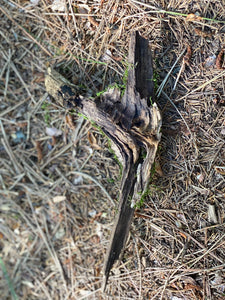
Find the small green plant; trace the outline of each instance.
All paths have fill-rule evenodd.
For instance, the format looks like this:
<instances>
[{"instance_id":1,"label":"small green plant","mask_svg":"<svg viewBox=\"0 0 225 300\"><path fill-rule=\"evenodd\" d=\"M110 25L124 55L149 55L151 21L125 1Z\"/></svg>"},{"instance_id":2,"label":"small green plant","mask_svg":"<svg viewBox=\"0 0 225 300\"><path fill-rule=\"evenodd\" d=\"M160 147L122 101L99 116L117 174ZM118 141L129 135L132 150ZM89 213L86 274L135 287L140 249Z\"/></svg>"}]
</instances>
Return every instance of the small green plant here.
<instances>
[{"instance_id":1,"label":"small green plant","mask_svg":"<svg viewBox=\"0 0 225 300\"><path fill-rule=\"evenodd\" d=\"M44 119L46 124L49 125L51 120L50 114L49 112L49 108L50 104L47 102L43 102L42 106L41 107L44 111L45 112L44 115Z\"/></svg>"},{"instance_id":2,"label":"small green plant","mask_svg":"<svg viewBox=\"0 0 225 300\"><path fill-rule=\"evenodd\" d=\"M136 203L134 207L135 209L139 209L143 207L144 203L145 200L148 195L151 195L151 192L148 188L144 193L140 192L139 193L141 196L140 200Z\"/></svg>"},{"instance_id":3,"label":"small green plant","mask_svg":"<svg viewBox=\"0 0 225 300\"><path fill-rule=\"evenodd\" d=\"M149 183L151 183L156 172L156 168L155 161L152 165L151 171L150 172L150 176Z\"/></svg>"},{"instance_id":4,"label":"small green plant","mask_svg":"<svg viewBox=\"0 0 225 300\"><path fill-rule=\"evenodd\" d=\"M75 114L79 116L85 118L83 119L90 121L92 125L94 126L95 123L93 121L93 125L91 121L92 120L89 120L89 118L83 114L79 112L77 112L73 110L71 113L71 114Z\"/></svg>"},{"instance_id":5,"label":"small green plant","mask_svg":"<svg viewBox=\"0 0 225 300\"><path fill-rule=\"evenodd\" d=\"M138 203L135 204L135 209L141 209L143 207L144 201L144 197L142 196Z\"/></svg>"},{"instance_id":6,"label":"small green plant","mask_svg":"<svg viewBox=\"0 0 225 300\"><path fill-rule=\"evenodd\" d=\"M149 98L150 105L153 106L153 102L154 103L151 96Z\"/></svg>"},{"instance_id":7,"label":"small green plant","mask_svg":"<svg viewBox=\"0 0 225 300\"><path fill-rule=\"evenodd\" d=\"M138 209L140 209L142 207L147 196L151 196L152 195L152 191L150 190L150 186L153 189L157 189L157 186L153 184L152 185L153 178L156 172L155 162L154 162L151 169L150 174L149 183L149 187L144 193L142 192L137 193L141 196L140 200L136 203L134 207Z\"/></svg>"},{"instance_id":8,"label":"small green plant","mask_svg":"<svg viewBox=\"0 0 225 300\"><path fill-rule=\"evenodd\" d=\"M154 90L156 91L157 90L159 86L158 81L159 83L159 75L154 69L153 71L153 76Z\"/></svg>"},{"instance_id":9,"label":"small green plant","mask_svg":"<svg viewBox=\"0 0 225 300\"><path fill-rule=\"evenodd\" d=\"M96 96L99 97L107 91L107 88L103 90L96 93Z\"/></svg>"},{"instance_id":10,"label":"small green plant","mask_svg":"<svg viewBox=\"0 0 225 300\"><path fill-rule=\"evenodd\" d=\"M49 103L44 101L41 106L42 109L45 110L49 107L50 104Z\"/></svg>"},{"instance_id":11,"label":"small green plant","mask_svg":"<svg viewBox=\"0 0 225 300\"><path fill-rule=\"evenodd\" d=\"M96 93L96 96L99 97L107 91L108 89L115 88L119 89L121 91L121 95L122 97L125 91L126 87L124 84L122 84L114 83L114 84L107 86L108 87L103 90Z\"/></svg>"},{"instance_id":12,"label":"small green plant","mask_svg":"<svg viewBox=\"0 0 225 300\"><path fill-rule=\"evenodd\" d=\"M146 150L143 148L141 150L141 154L140 155L141 159L145 160L144 159L146 158L147 154Z\"/></svg>"},{"instance_id":13,"label":"small green plant","mask_svg":"<svg viewBox=\"0 0 225 300\"><path fill-rule=\"evenodd\" d=\"M110 183L114 183L116 181L112 178L107 178L107 182Z\"/></svg>"},{"instance_id":14,"label":"small green plant","mask_svg":"<svg viewBox=\"0 0 225 300\"><path fill-rule=\"evenodd\" d=\"M98 97L105 93L108 89L112 88L116 88L120 90L121 92L121 98L124 94L126 89L128 78L129 70L132 66L126 62L122 63L126 66L122 79L122 84L117 83L113 83L113 84L108 86L103 90L96 93L97 98Z\"/></svg>"},{"instance_id":15,"label":"small green plant","mask_svg":"<svg viewBox=\"0 0 225 300\"><path fill-rule=\"evenodd\" d=\"M128 79L128 75L129 67L127 64L127 66L124 73L122 80L123 81L123 85L126 87Z\"/></svg>"}]
</instances>

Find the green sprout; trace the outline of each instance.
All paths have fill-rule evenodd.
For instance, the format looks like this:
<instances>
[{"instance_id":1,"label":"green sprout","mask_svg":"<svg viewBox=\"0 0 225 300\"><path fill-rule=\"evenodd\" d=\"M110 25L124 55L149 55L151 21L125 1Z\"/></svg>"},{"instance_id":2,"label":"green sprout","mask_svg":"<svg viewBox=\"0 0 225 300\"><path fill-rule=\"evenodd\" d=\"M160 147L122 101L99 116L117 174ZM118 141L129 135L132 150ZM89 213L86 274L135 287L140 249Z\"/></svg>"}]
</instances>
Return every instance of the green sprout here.
<instances>
[{"instance_id":1,"label":"green sprout","mask_svg":"<svg viewBox=\"0 0 225 300\"><path fill-rule=\"evenodd\" d=\"M145 200L147 196L151 195L151 191L149 189L145 189L147 190L143 193L141 192L137 193L141 195L141 196L140 200L135 204L134 208L137 209L141 209L143 207Z\"/></svg>"},{"instance_id":2,"label":"green sprout","mask_svg":"<svg viewBox=\"0 0 225 300\"><path fill-rule=\"evenodd\" d=\"M151 105L152 106L153 106L153 102L154 103L151 96L149 97L149 101Z\"/></svg>"},{"instance_id":3,"label":"green sprout","mask_svg":"<svg viewBox=\"0 0 225 300\"><path fill-rule=\"evenodd\" d=\"M49 125L51 120L50 113L49 114L49 109L48 109L50 105L48 102L43 102L41 107L44 111L45 112L44 115L44 119L46 124Z\"/></svg>"},{"instance_id":4,"label":"green sprout","mask_svg":"<svg viewBox=\"0 0 225 300\"><path fill-rule=\"evenodd\" d=\"M121 92L122 97L125 91L126 87L124 84L113 83L113 84L108 86L103 90L96 93L96 96L99 97L102 95L108 90L112 88L116 88L120 90Z\"/></svg>"}]
</instances>

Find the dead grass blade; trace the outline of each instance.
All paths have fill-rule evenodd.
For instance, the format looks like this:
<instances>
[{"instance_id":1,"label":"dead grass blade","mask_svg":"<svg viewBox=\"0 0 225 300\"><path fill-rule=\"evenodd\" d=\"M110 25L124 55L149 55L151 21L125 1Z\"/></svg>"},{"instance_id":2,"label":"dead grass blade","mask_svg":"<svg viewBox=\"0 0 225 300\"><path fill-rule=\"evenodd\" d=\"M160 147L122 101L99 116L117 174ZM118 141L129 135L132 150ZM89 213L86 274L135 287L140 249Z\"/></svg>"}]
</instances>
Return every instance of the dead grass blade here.
<instances>
[{"instance_id":1,"label":"dead grass blade","mask_svg":"<svg viewBox=\"0 0 225 300\"><path fill-rule=\"evenodd\" d=\"M53 1L47 0L32 1L26 0L1 0L0 11L1 24L0 35L0 218L0 241L1 257L12 283L15 294L22 300L51 299L56 295L60 299L160 299L206 299L221 300L224 296L225 249L224 240L224 163L225 159L224 146L224 94L224 23L225 8L222 1L192 1L192 5L186 1L140 1L136 0L116 1L61 1L67 4L64 11L52 10ZM148 40L153 54L155 89L160 96L157 101L162 110L163 122L161 142L157 157L162 169L161 175L157 173L157 166L152 170L149 190L142 205L135 213L135 218L127 244L123 261L113 269L106 295L101 292L101 271L111 228L116 212L115 206L119 188L120 169L104 137L98 132L97 143L102 150L92 152L87 137L87 131L93 132L91 124L73 111L71 120L64 121L67 111L55 106L45 90L43 79L47 67L54 67L74 84L79 93L95 97L96 93L115 83L126 86L128 42L131 32L136 30ZM8 284L0 267L3 280L0 282L1 298L13 297ZM57 128L63 132L54 143L46 133L46 127ZM184 58L188 44L192 49L191 64L184 67ZM41 141L43 158L39 163L34 141ZM209 221L209 203L215 204L216 210ZM80 7L84 7L88 13L79 13ZM218 285L217 277L223 283Z\"/></svg>"}]
</instances>

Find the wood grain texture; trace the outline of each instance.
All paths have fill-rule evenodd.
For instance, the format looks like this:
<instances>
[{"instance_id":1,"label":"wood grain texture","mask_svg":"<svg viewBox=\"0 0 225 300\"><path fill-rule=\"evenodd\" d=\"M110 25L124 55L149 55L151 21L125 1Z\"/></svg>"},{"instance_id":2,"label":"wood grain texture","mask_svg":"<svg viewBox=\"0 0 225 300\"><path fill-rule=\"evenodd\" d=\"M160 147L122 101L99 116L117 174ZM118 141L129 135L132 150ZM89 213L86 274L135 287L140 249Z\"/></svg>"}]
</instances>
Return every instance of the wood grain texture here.
<instances>
[{"instance_id":1,"label":"wood grain texture","mask_svg":"<svg viewBox=\"0 0 225 300\"><path fill-rule=\"evenodd\" d=\"M151 51L147 40L140 36L138 32L134 32L131 36L129 51L129 65L127 86L122 99L119 90L115 88L111 88L100 97L95 99L89 99L77 94L76 87L55 71L50 68L45 80L47 92L54 97L55 101L60 105L74 108L96 123L101 129L111 140L114 144L118 156L122 158L123 170L120 191L118 212L116 217L104 263L103 273L104 277L103 284L103 290L105 290L110 272L116 260L118 260L122 254L126 243L136 204L140 201L148 186L151 168L154 161L160 137L161 119L161 115L156 104L151 105L154 98L153 71ZM143 150L145 154L143 157Z\"/></svg>"}]
</instances>

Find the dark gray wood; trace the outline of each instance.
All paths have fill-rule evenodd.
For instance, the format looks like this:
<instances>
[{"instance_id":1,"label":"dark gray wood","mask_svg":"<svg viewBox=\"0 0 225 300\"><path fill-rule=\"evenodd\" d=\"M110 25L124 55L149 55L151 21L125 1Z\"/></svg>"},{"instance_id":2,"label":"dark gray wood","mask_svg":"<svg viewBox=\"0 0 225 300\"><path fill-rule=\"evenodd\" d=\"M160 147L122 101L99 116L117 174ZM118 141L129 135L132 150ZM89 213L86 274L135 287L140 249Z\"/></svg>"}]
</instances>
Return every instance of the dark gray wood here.
<instances>
[{"instance_id":1,"label":"dark gray wood","mask_svg":"<svg viewBox=\"0 0 225 300\"><path fill-rule=\"evenodd\" d=\"M49 69L45 82L48 93L53 96L58 104L74 108L96 123L101 129L112 141L116 149L116 154L122 159L123 169L120 192L118 211L105 259L103 271L104 278L103 283L103 290L105 290L110 272L116 260L118 260L123 252L127 239L135 208L137 204L143 196L148 186L151 168L156 154L158 144L160 140L161 116L157 105L152 103L154 98L153 72L151 51L147 40L140 36L138 32L134 32L131 36L129 52L129 66L127 86L124 94L122 98L118 89L110 89L99 98L94 99L87 99L81 95L77 95L76 87L69 82L56 71ZM146 153L143 157L143 151Z\"/></svg>"}]
</instances>

